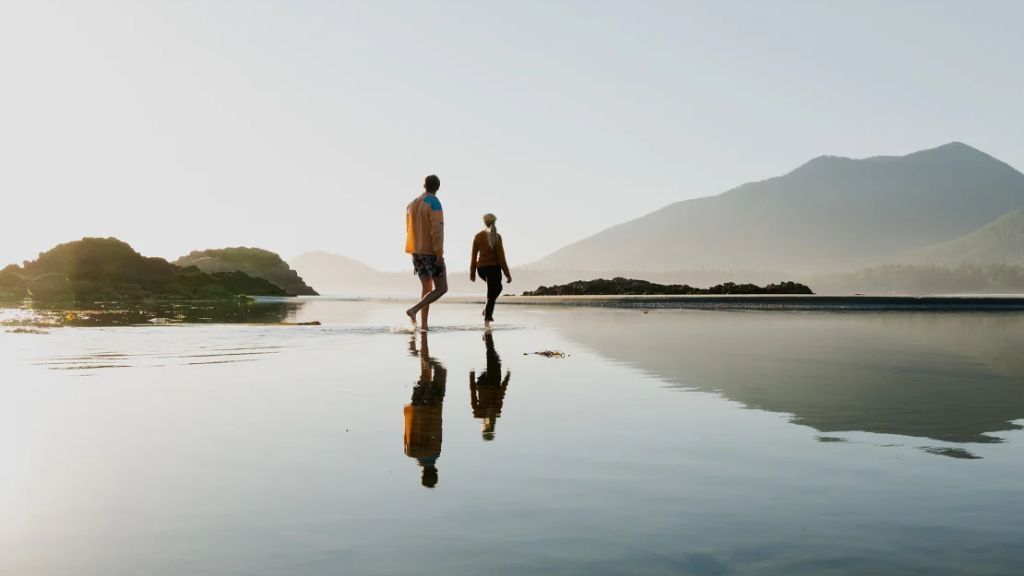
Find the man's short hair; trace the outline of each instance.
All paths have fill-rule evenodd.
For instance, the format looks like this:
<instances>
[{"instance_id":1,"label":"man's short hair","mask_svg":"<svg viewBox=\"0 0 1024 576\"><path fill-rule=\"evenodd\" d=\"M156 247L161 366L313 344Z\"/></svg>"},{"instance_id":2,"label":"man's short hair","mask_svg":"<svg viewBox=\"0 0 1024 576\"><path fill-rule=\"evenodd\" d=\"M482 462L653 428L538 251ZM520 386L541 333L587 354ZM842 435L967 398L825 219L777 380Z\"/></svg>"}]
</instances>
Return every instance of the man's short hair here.
<instances>
[{"instance_id":1,"label":"man's short hair","mask_svg":"<svg viewBox=\"0 0 1024 576\"><path fill-rule=\"evenodd\" d=\"M424 185L425 191L432 193L436 193L440 186L440 179L435 175L430 175L425 178Z\"/></svg>"}]
</instances>

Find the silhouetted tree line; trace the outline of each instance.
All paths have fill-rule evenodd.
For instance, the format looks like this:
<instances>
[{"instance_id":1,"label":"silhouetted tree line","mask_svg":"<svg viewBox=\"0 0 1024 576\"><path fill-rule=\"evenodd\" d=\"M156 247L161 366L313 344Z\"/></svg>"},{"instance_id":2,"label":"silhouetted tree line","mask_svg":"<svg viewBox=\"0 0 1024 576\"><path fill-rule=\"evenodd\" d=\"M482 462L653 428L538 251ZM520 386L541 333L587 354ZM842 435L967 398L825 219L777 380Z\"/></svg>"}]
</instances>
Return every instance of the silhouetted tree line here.
<instances>
[{"instance_id":1,"label":"silhouetted tree line","mask_svg":"<svg viewBox=\"0 0 1024 576\"><path fill-rule=\"evenodd\" d=\"M751 284L738 284L730 282L719 284L706 289L693 287L685 284L662 285L643 280L616 277L610 280L602 279L587 281L576 281L561 285L548 287L542 286L535 290L524 292L523 296L573 296L596 295L753 295L776 294L813 294L812 290L806 285L794 282L784 282L762 286Z\"/></svg>"}]
</instances>

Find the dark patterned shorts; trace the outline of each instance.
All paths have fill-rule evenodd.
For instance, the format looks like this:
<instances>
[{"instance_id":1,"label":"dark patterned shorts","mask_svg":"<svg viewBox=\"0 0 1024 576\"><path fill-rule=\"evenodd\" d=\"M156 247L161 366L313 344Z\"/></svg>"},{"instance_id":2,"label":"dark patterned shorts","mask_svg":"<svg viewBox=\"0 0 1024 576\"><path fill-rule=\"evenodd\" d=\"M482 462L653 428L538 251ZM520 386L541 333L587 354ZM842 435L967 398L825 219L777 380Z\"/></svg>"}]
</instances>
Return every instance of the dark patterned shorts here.
<instances>
[{"instance_id":1,"label":"dark patterned shorts","mask_svg":"<svg viewBox=\"0 0 1024 576\"><path fill-rule=\"evenodd\" d=\"M446 270L443 263L438 263L438 259L436 255L420 254L413 254L412 257L414 272L421 278L441 278L446 276Z\"/></svg>"}]
</instances>

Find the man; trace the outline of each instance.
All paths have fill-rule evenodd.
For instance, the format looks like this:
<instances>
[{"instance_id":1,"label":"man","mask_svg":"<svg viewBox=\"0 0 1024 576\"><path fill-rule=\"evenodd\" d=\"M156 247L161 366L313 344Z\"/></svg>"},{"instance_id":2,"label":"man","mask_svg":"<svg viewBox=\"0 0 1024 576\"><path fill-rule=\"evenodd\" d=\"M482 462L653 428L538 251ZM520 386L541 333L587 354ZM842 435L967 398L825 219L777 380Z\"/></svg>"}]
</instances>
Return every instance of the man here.
<instances>
[{"instance_id":1,"label":"man","mask_svg":"<svg viewBox=\"0 0 1024 576\"><path fill-rule=\"evenodd\" d=\"M428 488L434 488L438 481L437 461L441 454L443 422L443 404L446 388L447 372L442 363L429 355L427 333L421 333L421 348L416 351L415 336L411 336L409 347L412 354L419 357L421 370L419 378L413 389L411 402L404 407L405 432L404 437L404 449L407 456L415 458L422 468L421 477L421 484Z\"/></svg>"},{"instance_id":2,"label":"man","mask_svg":"<svg viewBox=\"0 0 1024 576\"><path fill-rule=\"evenodd\" d=\"M444 220L442 206L436 195L440 185L440 179L435 175L430 175L425 178L423 193L408 205L406 214L407 234L406 252L412 255L414 271L419 277L422 285L421 300L406 312L415 328L416 322L416 314L421 313L421 329L427 331L428 325L429 305L443 296L448 290L443 248L444 238Z\"/></svg>"}]
</instances>

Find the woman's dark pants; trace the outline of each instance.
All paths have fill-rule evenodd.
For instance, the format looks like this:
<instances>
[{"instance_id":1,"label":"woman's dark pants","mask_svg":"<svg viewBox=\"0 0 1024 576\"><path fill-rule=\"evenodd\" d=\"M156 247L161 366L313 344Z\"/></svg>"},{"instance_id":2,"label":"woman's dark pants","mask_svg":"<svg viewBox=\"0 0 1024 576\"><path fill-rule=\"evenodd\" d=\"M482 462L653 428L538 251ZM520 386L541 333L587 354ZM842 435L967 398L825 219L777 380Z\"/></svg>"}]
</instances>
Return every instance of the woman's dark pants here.
<instances>
[{"instance_id":1,"label":"woman's dark pants","mask_svg":"<svg viewBox=\"0 0 1024 576\"><path fill-rule=\"evenodd\" d=\"M484 266L477 269L479 277L487 282L487 301L484 312L485 320L489 321L493 321L493 312L496 301L503 288L501 281L502 279L500 266Z\"/></svg>"}]
</instances>

